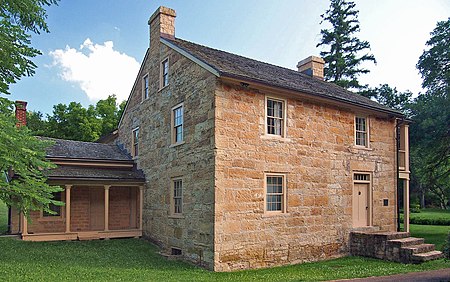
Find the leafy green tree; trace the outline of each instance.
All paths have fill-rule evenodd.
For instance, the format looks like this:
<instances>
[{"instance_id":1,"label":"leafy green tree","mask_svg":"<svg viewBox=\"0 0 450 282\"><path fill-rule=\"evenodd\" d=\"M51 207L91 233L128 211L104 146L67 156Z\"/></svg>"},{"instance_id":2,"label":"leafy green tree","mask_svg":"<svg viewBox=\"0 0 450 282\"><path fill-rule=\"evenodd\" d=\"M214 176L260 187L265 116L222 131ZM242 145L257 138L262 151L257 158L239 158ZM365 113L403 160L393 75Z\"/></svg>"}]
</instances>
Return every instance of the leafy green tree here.
<instances>
[{"instance_id":1,"label":"leafy green tree","mask_svg":"<svg viewBox=\"0 0 450 282\"><path fill-rule=\"evenodd\" d=\"M48 124L46 120L44 120L44 117L42 112L38 111L37 112L33 111L28 111L27 114L27 126L31 131L34 136L46 136L46 132L48 132Z\"/></svg>"},{"instance_id":2,"label":"leafy green tree","mask_svg":"<svg viewBox=\"0 0 450 282\"><path fill-rule=\"evenodd\" d=\"M330 23L332 27L329 29L322 29L321 32L322 37L320 43L315 47L324 46L329 46L329 49L320 53L325 62L324 75L326 80L333 82L345 88L363 89L363 87L358 80L358 76L369 72L369 70L361 67L361 64L367 60L376 63L375 56L365 51L371 47L368 41L362 41L354 35L361 30L360 29L358 18L358 12L355 8L355 2L344 0L331 0L329 9L322 15L322 23L325 21Z\"/></svg>"},{"instance_id":3,"label":"leafy green tree","mask_svg":"<svg viewBox=\"0 0 450 282\"><path fill-rule=\"evenodd\" d=\"M13 106L12 102L4 98L0 98L0 171L1 175L0 180L0 200L11 206L15 207L26 214L30 211L42 208L50 213L49 204L61 205L62 203L58 201L52 200L54 192L61 191L61 187L49 186L42 172L55 166L45 159L45 148L50 145L49 142L42 141L31 135L29 130L25 126L17 127L15 118L13 112Z\"/></svg>"},{"instance_id":4,"label":"leafy green tree","mask_svg":"<svg viewBox=\"0 0 450 282\"><path fill-rule=\"evenodd\" d=\"M36 66L30 59L42 53L31 46L31 37L30 33L39 34L43 31L49 32L48 27L45 21L47 17L45 7L58 3L58 0L1 0L0 6L0 93L8 93L9 85L15 83L23 76L30 76L34 74Z\"/></svg>"},{"instance_id":5,"label":"leafy green tree","mask_svg":"<svg viewBox=\"0 0 450 282\"><path fill-rule=\"evenodd\" d=\"M375 99L379 103L383 105L387 106L393 109L398 110L408 115L408 105L410 102L412 95L411 91L400 92L395 88L390 87L388 84L383 84L376 87L367 89L358 93L366 97Z\"/></svg>"},{"instance_id":6,"label":"leafy green tree","mask_svg":"<svg viewBox=\"0 0 450 282\"><path fill-rule=\"evenodd\" d=\"M97 116L100 120L101 124L101 130L99 135L102 136L106 135L110 133L117 128L119 120L121 116L123 109L121 109L121 105L124 105L125 100L118 108L117 103L117 99L115 95L110 95L105 100L101 100L97 102L95 109L97 114Z\"/></svg>"},{"instance_id":7,"label":"leafy green tree","mask_svg":"<svg viewBox=\"0 0 450 282\"><path fill-rule=\"evenodd\" d=\"M13 112L13 102L4 97L0 97L0 200L14 207L28 215L30 210L42 209L50 213L49 204L61 205L61 202L53 200L53 193L61 190L61 188L49 186L43 173L46 169L50 169L54 166L45 159L45 148L50 144L33 136L26 127L17 127ZM10 85L17 82L22 76L30 76L34 74L36 65L30 60L41 52L31 46L31 34L38 34L43 31L48 33L48 28L45 21L47 16L44 8L53 4L57 4L58 0L1 0L0 5L0 94L9 94L8 90Z\"/></svg>"},{"instance_id":8,"label":"leafy green tree","mask_svg":"<svg viewBox=\"0 0 450 282\"><path fill-rule=\"evenodd\" d=\"M410 106L413 120L410 131L412 182L416 186L432 193L442 208L446 208L450 195L450 100L449 96L450 74L450 18L446 21L438 22L436 27L431 34L431 38L426 42L429 49L424 51L419 60L417 66L423 78L422 86L426 89L426 93L419 95Z\"/></svg>"}]
</instances>

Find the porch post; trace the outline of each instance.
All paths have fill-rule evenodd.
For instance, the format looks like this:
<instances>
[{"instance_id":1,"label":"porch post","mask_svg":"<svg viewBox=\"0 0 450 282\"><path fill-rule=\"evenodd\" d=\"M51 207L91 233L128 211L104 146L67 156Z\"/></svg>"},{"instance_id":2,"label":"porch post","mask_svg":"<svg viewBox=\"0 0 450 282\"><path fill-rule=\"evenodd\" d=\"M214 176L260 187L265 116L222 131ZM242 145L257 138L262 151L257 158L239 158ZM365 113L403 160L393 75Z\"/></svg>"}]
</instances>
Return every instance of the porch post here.
<instances>
[{"instance_id":1,"label":"porch post","mask_svg":"<svg viewBox=\"0 0 450 282\"><path fill-rule=\"evenodd\" d=\"M24 213L23 212L21 213L22 217L22 235L28 235L28 224L27 219Z\"/></svg>"},{"instance_id":2,"label":"porch post","mask_svg":"<svg viewBox=\"0 0 450 282\"><path fill-rule=\"evenodd\" d=\"M139 229L142 230L143 228L143 212L144 194L144 188L143 186L139 186L139 192L140 190L139 198L140 202L139 207Z\"/></svg>"},{"instance_id":3,"label":"porch post","mask_svg":"<svg viewBox=\"0 0 450 282\"><path fill-rule=\"evenodd\" d=\"M104 206L105 210L104 211L105 215L104 216L104 231L109 231L109 190L111 186L112 185L104 185L104 192L105 190L104 199L105 201Z\"/></svg>"},{"instance_id":4,"label":"porch post","mask_svg":"<svg viewBox=\"0 0 450 282\"><path fill-rule=\"evenodd\" d=\"M70 233L70 227L71 221L70 223L71 217L71 195L71 191L72 185L65 185L65 196L66 200L65 207L66 225L66 233Z\"/></svg>"},{"instance_id":5,"label":"porch post","mask_svg":"<svg viewBox=\"0 0 450 282\"><path fill-rule=\"evenodd\" d=\"M403 198L404 205L403 210L404 208L404 230L405 232L409 232L409 217L410 213L409 202L409 179L404 179L403 184L403 188L404 200Z\"/></svg>"}]
</instances>

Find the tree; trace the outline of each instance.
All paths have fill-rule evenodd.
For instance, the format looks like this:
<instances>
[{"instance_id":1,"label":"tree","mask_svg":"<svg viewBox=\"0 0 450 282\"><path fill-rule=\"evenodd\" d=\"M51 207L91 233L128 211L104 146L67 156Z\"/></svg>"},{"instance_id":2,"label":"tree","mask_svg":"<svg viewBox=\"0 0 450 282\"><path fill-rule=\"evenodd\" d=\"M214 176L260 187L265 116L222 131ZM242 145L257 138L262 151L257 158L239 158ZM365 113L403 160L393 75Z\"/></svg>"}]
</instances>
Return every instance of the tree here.
<instances>
[{"instance_id":1,"label":"tree","mask_svg":"<svg viewBox=\"0 0 450 282\"><path fill-rule=\"evenodd\" d=\"M382 84L377 87L367 89L358 93L366 97L375 99L379 103L383 105L387 106L393 109L398 110L407 115L408 115L408 105L413 94L410 91L400 92L395 88L390 87L388 84Z\"/></svg>"},{"instance_id":2,"label":"tree","mask_svg":"<svg viewBox=\"0 0 450 282\"><path fill-rule=\"evenodd\" d=\"M57 4L58 0L1 0L0 6L0 93L8 93L9 85L15 83L23 76L30 76L34 74L36 66L30 59L40 54L40 51L31 46L31 37L30 33L38 34L42 31L49 32L48 27L45 21L47 17L45 7L53 4Z\"/></svg>"},{"instance_id":3,"label":"tree","mask_svg":"<svg viewBox=\"0 0 450 282\"><path fill-rule=\"evenodd\" d=\"M50 145L49 142L42 141L31 135L29 130L25 126L17 127L13 112L13 105L8 99L0 98L0 173L2 174L0 178L0 200L11 206L15 207L26 214L31 210L43 209L48 212L53 213L49 208L49 204L61 205L62 203L58 201L52 200L54 192L62 191L60 187L47 185L45 177L42 172L55 166L45 159L45 148Z\"/></svg>"},{"instance_id":4,"label":"tree","mask_svg":"<svg viewBox=\"0 0 450 282\"><path fill-rule=\"evenodd\" d=\"M359 54L370 48L369 42L358 39L355 35L360 29L358 18L358 12L355 8L354 2L343 0L331 0L329 9L322 15L322 24L325 20L332 25L331 29L322 29L321 32L322 37L320 43L315 47L324 46L329 46L329 50L320 53L325 62L324 75L326 80L333 82L345 88L349 88L362 89L363 87L358 80L358 76L369 72L369 70L361 67L361 63L368 61L376 62L374 55L367 53L360 55Z\"/></svg>"},{"instance_id":5,"label":"tree","mask_svg":"<svg viewBox=\"0 0 450 282\"><path fill-rule=\"evenodd\" d=\"M12 112L13 102L0 96L0 200L14 207L28 215L30 210L42 209L48 212L53 213L49 208L50 204L62 205L61 202L53 200L53 192L61 191L61 187L48 186L43 171L54 167L51 163L45 159L45 148L50 144L33 136L26 127L17 127L15 118ZM47 16L44 8L53 4L57 4L58 0L1 0L0 6L0 94L8 94L9 86L24 76L32 76L37 66L30 60L41 52L31 46L31 33L38 34L42 31L49 32L45 21Z\"/></svg>"},{"instance_id":6,"label":"tree","mask_svg":"<svg viewBox=\"0 0 450 282\"><path fill-rule=\"evenodd\" d=\"M426 93L419 95L411 105L411 110L413 121L410 132L411 154L411 167L414 184L433 193L442 208L446 208L450 195L450 100L449 96L450 74L450 18L446 21L438 22L436 27L431 34L431 38L426 43L429 49L424 51L419 60L417 66L423 78L422 86L426 89Z\"/></svg>"}]
</instances>

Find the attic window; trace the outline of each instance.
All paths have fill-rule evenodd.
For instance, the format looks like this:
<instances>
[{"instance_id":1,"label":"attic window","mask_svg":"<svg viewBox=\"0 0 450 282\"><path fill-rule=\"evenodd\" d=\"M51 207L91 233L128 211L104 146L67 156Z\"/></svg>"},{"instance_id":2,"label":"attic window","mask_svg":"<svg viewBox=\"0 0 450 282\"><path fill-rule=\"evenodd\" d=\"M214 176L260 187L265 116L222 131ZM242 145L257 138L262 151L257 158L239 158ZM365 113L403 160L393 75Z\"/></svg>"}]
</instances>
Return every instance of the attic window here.
<instances>
[{"instance_id":1,"label":"attic window","mask_svg":"<svg viewBox=\"0 0 450 282\"><path fill-rule=\"evenodd\" d=\"M166 87L169 83L169 61L167 57L166 59L161 62L161 88L162 88Z\"/></svg>"},{"instance_id":2,"label":"attic window","mask_svg":"<svg viewBox=\"0 0 450 282\"><path fill-rule=\"evenodd\" d=\"M132 135L132 155L135 156L133 157L138 156L139 138L139 127L134 129L133 128Z\"/></svg>"},{"instance_id":3,"label":"attic window","mask_svg":"<svg viewBox=\"0 0 450 282\"><path fill-rule=\"evenodd\" d=\"M143 78L143 98L144 100L149 98L149 79L148 75L145 75Z\"/></svg>"}]
</instances>

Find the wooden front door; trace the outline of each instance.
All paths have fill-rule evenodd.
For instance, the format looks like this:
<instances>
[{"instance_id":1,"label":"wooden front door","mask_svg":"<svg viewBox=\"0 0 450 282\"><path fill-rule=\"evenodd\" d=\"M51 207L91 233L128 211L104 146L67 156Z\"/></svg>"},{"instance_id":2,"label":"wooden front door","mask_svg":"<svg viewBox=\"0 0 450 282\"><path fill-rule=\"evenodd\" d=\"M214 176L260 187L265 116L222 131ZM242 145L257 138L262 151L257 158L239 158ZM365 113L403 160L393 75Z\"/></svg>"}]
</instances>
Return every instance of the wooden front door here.
<instances>
[{"instance_id":1,"label":"wooden front door","mask_svg":"<svg viewBox=\"0 0 450 282\"><path fill-rule=\"evenodd\" d=\"M362 227L369 226L370 224L369 212L370 206L369 198L369 193L370 183L354 183L353 196L352 211L353 223L353 227Z\"/></svg>"},{"instance_id":2,"label":"wooden front door","mask_svg":"<svg viewBox=\"0 0 450 282\"><path fill-rule=\"evenodd\" d=\"M105 213L104 198L104 189L98 188L92 188L88 191L90 191L90 229L94 231L100 230L104 230L104 217Z\"/></svg>"}]
</instances>

